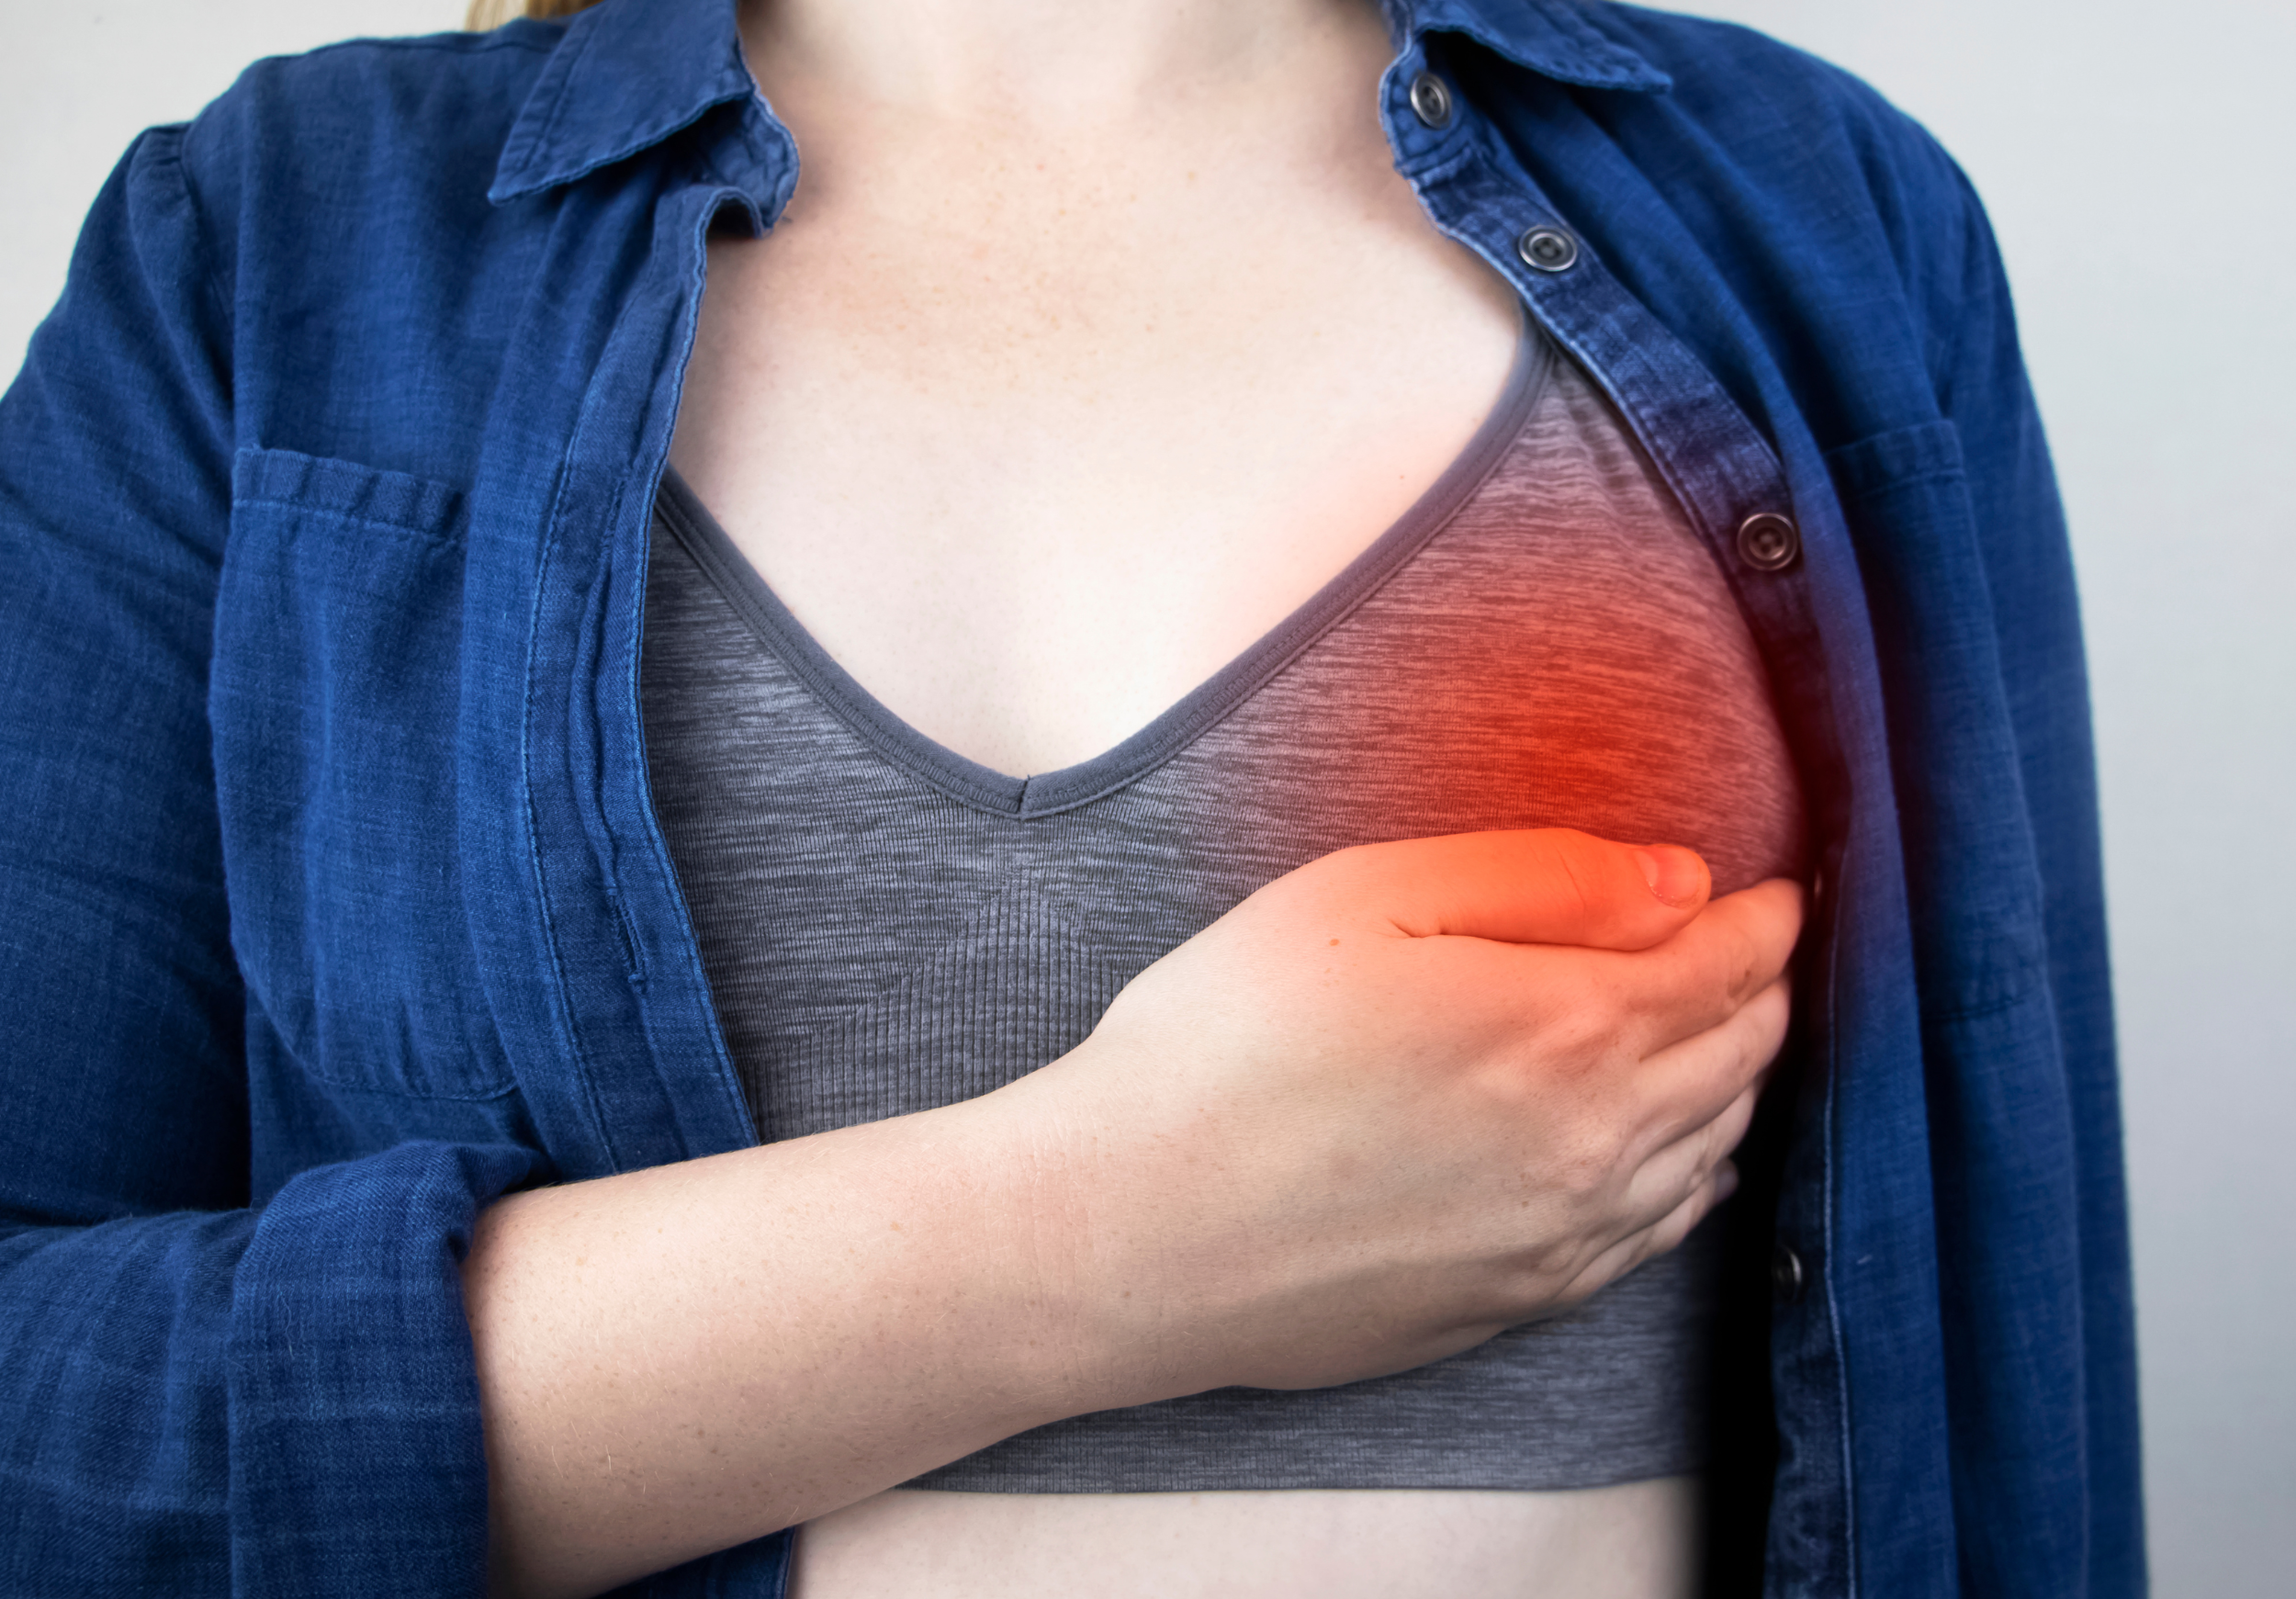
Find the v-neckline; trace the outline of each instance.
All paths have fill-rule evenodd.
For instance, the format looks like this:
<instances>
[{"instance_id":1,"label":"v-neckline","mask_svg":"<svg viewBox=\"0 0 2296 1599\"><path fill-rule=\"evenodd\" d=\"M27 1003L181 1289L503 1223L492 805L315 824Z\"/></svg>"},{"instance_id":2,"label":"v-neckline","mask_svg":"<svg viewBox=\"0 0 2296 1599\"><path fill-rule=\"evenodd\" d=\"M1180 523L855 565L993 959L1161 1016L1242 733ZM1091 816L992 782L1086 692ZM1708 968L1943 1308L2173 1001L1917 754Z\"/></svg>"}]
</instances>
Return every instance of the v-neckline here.
<instances>
[{"instance_id":1,"label":"v-neckline","mask_svg":"<svg viewBox=\"0 0 2296 1599\"><path fill-rule=\"evenodd\" d=\"M1547 382L1554 355L1526 314L1510 373L1499 400L1466 447L1401 516L1314 594L1214 674L1135 733L1099 755L1046 773L1016 778L968 759L924 735L884 705L828 654L788 609L676 469L666 467L657 504L658 519L765 646L843 723L884 759L954 800L982 811L1025 821L1075 809L1125 787L1176 755L1252 696L1256 690L1362 603L1448 523L1486 479L1520 433Z\"/></svg>"}]
</instances>

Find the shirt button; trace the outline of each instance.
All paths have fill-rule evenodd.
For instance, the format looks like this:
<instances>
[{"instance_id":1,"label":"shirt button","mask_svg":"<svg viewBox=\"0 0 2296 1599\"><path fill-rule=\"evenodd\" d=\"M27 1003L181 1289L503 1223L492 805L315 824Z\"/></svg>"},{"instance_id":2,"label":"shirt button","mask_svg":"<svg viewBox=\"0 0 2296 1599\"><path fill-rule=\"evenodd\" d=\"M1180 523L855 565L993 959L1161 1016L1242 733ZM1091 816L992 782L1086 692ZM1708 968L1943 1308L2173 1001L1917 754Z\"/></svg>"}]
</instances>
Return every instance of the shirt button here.
<instances>
[{"instance_id":1,"label":"shirt button","mask_svg":"<svg viewBox=\"0 0 2296 1599\"><path fill-rule=\"evenodd\" d=\"M1533 268L1545 272L1559 273L1569 269L1578 258L1578 246L1571 235L1555 228L1541 226L1529 229L1518 239L1517 251L1521 258Z\"/></svg>"},{"instance_id":2,"label":"shirt button","mask_svg":"<svg viewBox=\"0 0 2296 1599\"><path fill-rule=\"evenodd\" d=\"M1802 1298L1806 1283L1806 1272L1801 1257L1791 1246L1780 1241L1773 1250L1771 1271L1773 1289L1779 1299L1787 1303L1798 1302Z\"/></svg>"},{"instance_id":3,"label":"shirt button","mask_svg":"<svg viewBox=\"0 0 2296 1599\"><path fill-rule=\"evenodd\" d=\"M1451 121L1454 108L1451 92L1445 81L1432 73L1421 72L1412 80L1409 92L1409 99L1412 109L1423 124L1431 129L1443 129Z\"/></svg>"},{"instance_id":4,"label":"shirt button","mask_svg":"<svg viewBox=\"0 0 2296 1599\"><path fill-rule=\"evenodd\" d=\"M1737 550L1744 563L1761 571L1780 571L1792 565L1799 554L1799 535L1795 524L1786 516L1764 512L1749 517L1741 524L1736 537Z\"/></svg>"}]
</instances>

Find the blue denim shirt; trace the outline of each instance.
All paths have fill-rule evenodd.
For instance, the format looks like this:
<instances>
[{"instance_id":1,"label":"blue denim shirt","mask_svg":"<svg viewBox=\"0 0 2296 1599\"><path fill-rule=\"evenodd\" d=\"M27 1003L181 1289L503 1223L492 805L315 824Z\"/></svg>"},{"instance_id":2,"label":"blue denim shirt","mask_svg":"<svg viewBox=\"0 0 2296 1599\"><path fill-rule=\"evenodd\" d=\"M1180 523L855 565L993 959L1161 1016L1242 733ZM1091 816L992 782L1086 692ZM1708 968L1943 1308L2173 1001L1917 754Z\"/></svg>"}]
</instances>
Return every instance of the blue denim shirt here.
<instances>
[{"instance_id":1,"label":"blue denim shirt","mask_svg":"<svg viewBox=\"0 0 2296 1599\"><path fill-rule=\"evenodd\" d=\"M195 122L142 135L97 199L58 305L0 408L0 1592L475 1594L483 1589L486 1470L456 1264L477 1211L508 1189L728 1151L754 1140L645 783L636 690L647 525L694 324L708 228L769 229L795 183L796 152L742 65L730 0L614 0L564 25L341 47L258 65ZM1739 28L1583 0L1419 0L1401 6L1381 110L1399 162L1436 225L1486 258L1614 398L1728 574L1770 666L1822 836L1791 1092L1774 1097L1738 1200L1715 1590L1790 1596L2133 1596L2144 1588L2129 1277L2085 676L2065 535L1992 237L1964 179L1923 132L1844 73ZM790 1541L781 1533L636 1584L647 1593L781 1593ZM1433 127L1410 107L1423 70L1455 87L1456 114Z\"/></svg>"}]
</instances>

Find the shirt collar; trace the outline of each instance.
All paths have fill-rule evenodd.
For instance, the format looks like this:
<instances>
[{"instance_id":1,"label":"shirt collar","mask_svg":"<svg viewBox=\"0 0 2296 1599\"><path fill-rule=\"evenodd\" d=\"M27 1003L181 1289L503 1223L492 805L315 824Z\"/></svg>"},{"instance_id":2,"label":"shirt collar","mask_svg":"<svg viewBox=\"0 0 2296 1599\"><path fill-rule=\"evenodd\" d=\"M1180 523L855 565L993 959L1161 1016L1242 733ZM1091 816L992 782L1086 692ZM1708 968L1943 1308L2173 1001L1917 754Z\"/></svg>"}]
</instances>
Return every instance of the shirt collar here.
<instances>
[{"instance_id":1,"label":"shirt collar","mask_svg":"<svg viewBox=\"0 0 2296 1599\"><path fill-rule=\"evenodd\" d=\"M751 96L755 86L741 55L734 0L609 0L575 15L524 102L503 146L489 197L497 204L565 184L645 150L695 122L713 107Z\"/></svg>"},{"instance_id":2,"label":"shirt collar","mask_svg":"<svg viewBox=\"0 0 2296 1599\"><path fill-rule=\"evenodd\" d=\"M1405 47L1428 32L1461 33L1521 67L1564 83L1603 89L1661 93L1672 88L1672 79L1629 46L1599 31L1593 19L1607 8L1601 0L1381 0L1392 25Z\"/></svg>"},{"instance_id":3,"label":"shirt collar","mask_svg":"<svg viewBox=\"0 0 2296 1599\"><path fill-rule=\"evenodd\" d=\"M607 0L574 16L524 102L502 149L490 198L497 204L562 185L638 152L692 124L715 107L748 98L754 87L741 54L734 0ZM1663 92L1672 80L1628 46L1598 31L1593 21L1600 0L1381 0L1404 48L1430 31L1466 35L1517 65L1565 83L1601 89Z\"/></svg>"}]
</instances>

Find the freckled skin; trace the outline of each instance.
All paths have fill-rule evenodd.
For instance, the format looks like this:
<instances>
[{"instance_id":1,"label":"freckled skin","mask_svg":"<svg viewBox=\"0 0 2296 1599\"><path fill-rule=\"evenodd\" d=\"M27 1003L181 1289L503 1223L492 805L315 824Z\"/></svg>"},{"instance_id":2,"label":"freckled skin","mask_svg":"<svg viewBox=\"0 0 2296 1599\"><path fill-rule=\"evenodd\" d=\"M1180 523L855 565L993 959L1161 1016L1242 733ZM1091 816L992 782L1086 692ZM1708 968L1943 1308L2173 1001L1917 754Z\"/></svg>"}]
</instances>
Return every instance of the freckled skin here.
<instances>
[{"instance_id":1,"label":"freckled skin","mask_svg":"<svg viewBox=\"0 0 2296 1599\"><path fill-rule=\"evenodd\" d=\"M895 714L958 753L1015 775L1073 764L1120 742L1259 637L1395 521L1473 436L1504 382L1519 331L1513 289L1433 229L1392 164L1372 107L1385 37L1371 22L1325 70L1347 87L1311 105L1255 104L1252 127L1183 106L1142 130L1070 136L1054 159L1015 159L1007 129L921 124L765 80L799 141L804 165L791 210L766 241L718 240L671 458L813 636ZM1246 143L1255 161L1206 160Z\"/></svg>"}]
</instances>

